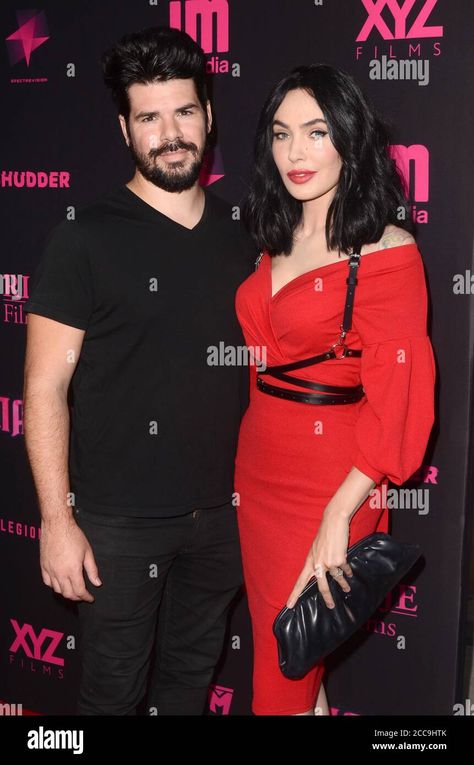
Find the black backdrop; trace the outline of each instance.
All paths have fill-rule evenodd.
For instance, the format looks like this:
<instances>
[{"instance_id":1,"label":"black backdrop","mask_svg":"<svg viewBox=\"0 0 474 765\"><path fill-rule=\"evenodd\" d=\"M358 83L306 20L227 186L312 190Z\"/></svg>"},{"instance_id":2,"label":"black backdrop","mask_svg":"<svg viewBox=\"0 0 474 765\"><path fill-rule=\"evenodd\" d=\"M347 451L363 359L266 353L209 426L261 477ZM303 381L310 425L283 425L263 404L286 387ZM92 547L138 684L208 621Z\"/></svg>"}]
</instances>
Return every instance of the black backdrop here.
<instances>
[{"instance_id":1,"label":"black backdrop","mask_svg":"<svg viewBox=\"0 0 474 765\"><path fill-rule=\"evenodd\" d=\"M461 626L464 618L473 473L468 447L471 428L473 319L471 276L474 272L471 244L472 121L468 98L472 81L472 3L468 0L299 0L100 0L44 0L39 9L26 11L10 0L3 0L0 8L1 180L2 245L0 267L1 336L0 441L1 454L0 561L0 700L43 714L72 714L78 681L79 647L75 605L55 595L41 580L38 563L39 514L22 435L22 386L25 328L22 304L48 228L107 190L129 180L133 170L110 98L103 86L98 61L101 52L125 32L162 23L186 26L206 48L213 73L213 100L218 126L218 144L210 179L214 191L238 208L249 176L253 135L258 112L269 86L296 65L320 60L351 71L391 122L400 162L405 157L410 199L419 222L417 239L424 259L431 302L430 329L438 371L437 420L423 465L402 489L427 490L429 513L412 508L393 510L393 533L422 543L425 559L391 595L372 621L332 658L327 691L334 714L452 714L454 703L465 699L461 682L464 651ZM210 697L210 714L250 714L252 647L246 600L242 593L230 621L226 647ZM403 60L420 61L429 83L395 77ZM385 78L373 79L377 65Z\"/></svg>"}]
</instances>

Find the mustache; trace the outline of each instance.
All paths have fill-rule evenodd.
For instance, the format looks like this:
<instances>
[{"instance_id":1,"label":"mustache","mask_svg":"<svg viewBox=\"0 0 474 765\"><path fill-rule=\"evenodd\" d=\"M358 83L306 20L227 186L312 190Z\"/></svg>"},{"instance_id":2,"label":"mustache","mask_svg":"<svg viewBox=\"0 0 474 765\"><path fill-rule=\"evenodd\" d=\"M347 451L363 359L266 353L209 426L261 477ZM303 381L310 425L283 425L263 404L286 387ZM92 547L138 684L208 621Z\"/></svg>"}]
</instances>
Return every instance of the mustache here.
<instances>
[{"instance_id":1,"label":"mustache","mask_svg":"<svg viewBox=\"0 0 474 765\"><path fill-rule=\"evenodd\" d=\"M193 143L189 143L185 142L180 139L177 139L173 142L169 142L158 148L150 151L150 156L154 157L159 156L164 153L172 152L180 150L188 150L194 153L198 152L197 146Z\"/></svg>"}]
</instances>

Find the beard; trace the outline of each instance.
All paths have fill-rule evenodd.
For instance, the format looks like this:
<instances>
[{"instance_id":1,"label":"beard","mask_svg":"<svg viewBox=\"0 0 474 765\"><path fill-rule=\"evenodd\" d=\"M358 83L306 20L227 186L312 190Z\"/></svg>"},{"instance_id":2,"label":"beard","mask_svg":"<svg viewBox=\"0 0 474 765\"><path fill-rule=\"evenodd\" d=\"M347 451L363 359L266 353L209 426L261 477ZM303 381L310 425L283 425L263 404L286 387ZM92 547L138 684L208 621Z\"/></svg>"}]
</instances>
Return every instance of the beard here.
<instances>
[{"instance_id":1,"label":"beard","mask_svg":"<svg viewBox=\"0 0 474 765\"><path fill-rule=\"evenodd\" d=\"M129 149L136 167L145 178L158 187L168 192L180 192L192 188L198 180L204 161L204 156L207 146L207 139L200 151L194 143L183 141L179 138L172 142L167 143L158 148L149 150L148 154L141 153L136 147L129 133ZM190 165L187 158L170 163L166 169L161 168L154 159L164 153L176 151L181 149L188 150L194 156Z\"/></svg>"}]
</instances>

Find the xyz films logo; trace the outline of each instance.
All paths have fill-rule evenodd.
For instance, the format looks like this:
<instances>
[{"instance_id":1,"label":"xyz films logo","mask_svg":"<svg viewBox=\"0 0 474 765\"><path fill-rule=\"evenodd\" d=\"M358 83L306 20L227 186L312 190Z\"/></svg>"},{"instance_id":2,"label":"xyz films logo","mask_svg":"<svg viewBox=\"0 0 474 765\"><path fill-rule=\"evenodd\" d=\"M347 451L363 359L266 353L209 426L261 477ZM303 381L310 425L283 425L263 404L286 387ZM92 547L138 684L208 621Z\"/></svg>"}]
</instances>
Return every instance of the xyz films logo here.
<instances>
[{"instance_id":1,"label":"xyz films logo","mask_svg":"<svg viewBox=\"0 0 474 765\"><path fill-rule=\"evenodd\" d=\"M384 40L400 40L416 38L430 38L443 36L443 26L437 25L426 25L433 10L437 4L438 0L405 0L400 7L398 0L361 0L368 15L367 19L355 40L365 42L373 30L376 30ZM386 16L381 15L387 9ZM392 22L390 27L388 21Z\"/></svg>"},{"instance_id":2,"label":"xyz films logo","mask_svg":"<svg viewBox=\"0 0 474 765\"><path fill-rule=\"evenodd\" d=\"M357 44L355 54L356 61L365 60L369 65L368 75L371 80L397 80L412 81L420 86L427 86L430 81L430 72L431 58L440 56L442 52L440 40L444 34L444 26L430 22L434 20L432 15L437 5L437 0L361 0L368 15L356 38Z\"/></svg>"},{"instance_id":3,"label":"xyz films logo","mask_svg":"<svg viewBox=\"0 0 474 765\"><path fill-rule=\"evenodd\" d=\"M225 54L229 53L229 5L228 0L171 0L169 4L169 26L186 32L200 45L205 53L209 54L206 67L209 74L221 74L230 73L234 77L240 77L240 63L231 63Z\"/></svg>"},{"instance_id":4,"label":"xyz films logo","mask_svg":"<svg viewBox=\"0 0 474 765\"><path fill-rule=\"evenodd\" d=\"M11 659L10 664L16 663L20 669L28 669L33 672L37 671L37 662L42 662L44 666L42 674L51 675L51 668L55 669L58 677L63 677L63 671L55 668L64 667L65 659L57 655L57 650L65 633L45 628L42 628L38 635L32 625L27 623L20 625L16 619L10 619L15 635L9 649Z\"/></svg>"}]
</instances>

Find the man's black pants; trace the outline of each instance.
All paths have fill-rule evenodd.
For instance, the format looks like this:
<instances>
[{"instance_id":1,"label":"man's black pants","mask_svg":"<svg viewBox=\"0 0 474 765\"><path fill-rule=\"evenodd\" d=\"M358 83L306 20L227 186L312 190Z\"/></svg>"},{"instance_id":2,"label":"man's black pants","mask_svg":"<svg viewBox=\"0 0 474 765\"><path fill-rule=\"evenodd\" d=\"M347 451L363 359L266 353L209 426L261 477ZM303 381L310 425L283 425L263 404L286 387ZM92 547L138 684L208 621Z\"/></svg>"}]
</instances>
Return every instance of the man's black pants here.
<instances>
[{"instance_id":1,"label":"man's black pants","mask_svg":"<svg viewBox=\"0 0 474 765\"><path fill-rule=\"evenodd\" d=\"M82 673L77 712L81 715L134 715L145 694L152 657L154 668L150 714L202 715L204 711L210 682L222 651L229 606L241 586L243 579L236 510L230 502L219 507L196 509L185 515L159 519L98 516L75 507L75 518L91 545L102 582L102 586L94 586L85 575L86 588L96 597L94 603L78 602L81 631Z\"/></svg>"}]
</instances>

